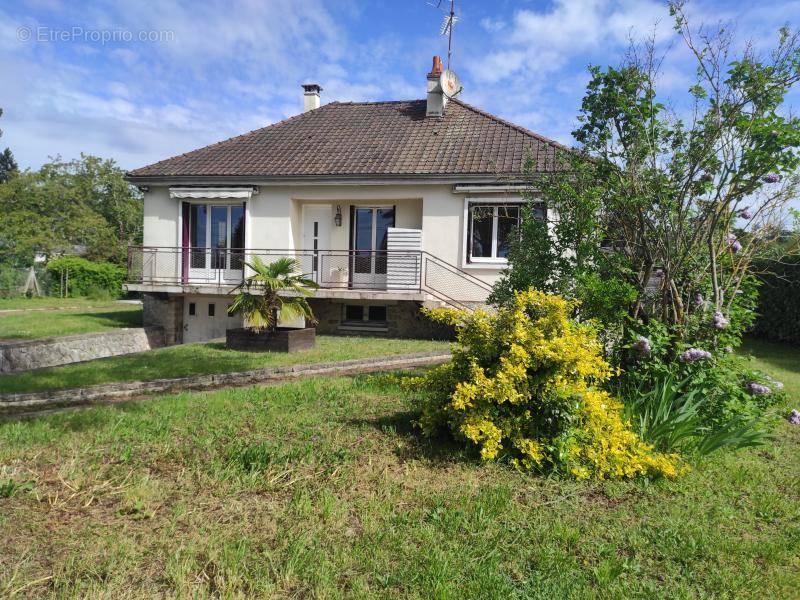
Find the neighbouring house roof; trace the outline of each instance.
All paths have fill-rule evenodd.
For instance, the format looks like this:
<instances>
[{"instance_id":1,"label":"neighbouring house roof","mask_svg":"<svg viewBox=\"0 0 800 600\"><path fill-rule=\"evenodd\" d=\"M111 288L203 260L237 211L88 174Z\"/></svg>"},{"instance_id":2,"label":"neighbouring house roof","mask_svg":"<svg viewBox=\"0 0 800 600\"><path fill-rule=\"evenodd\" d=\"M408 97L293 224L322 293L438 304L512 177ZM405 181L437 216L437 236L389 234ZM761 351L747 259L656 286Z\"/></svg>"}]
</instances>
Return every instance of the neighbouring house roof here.
<instances>
[{"instance_id":1,"label":"neighbouring house roof","mask_svg":"<svg viewBox=\"0 0 800 600\"><path fill-rule=\"evenodd\" d=\"M426 117L426 100L348 103L334 102L257 130L131 171L127 176L133 181L145 181L149 178L194 177L246 177L293 178L472 175L485 175L489 177L522 175L525 158L529 152L538 171L553 171L556 167L556 153L568 150L565 146L457 100L448 102L443 118Z\"/></svg>"}]
</instances>

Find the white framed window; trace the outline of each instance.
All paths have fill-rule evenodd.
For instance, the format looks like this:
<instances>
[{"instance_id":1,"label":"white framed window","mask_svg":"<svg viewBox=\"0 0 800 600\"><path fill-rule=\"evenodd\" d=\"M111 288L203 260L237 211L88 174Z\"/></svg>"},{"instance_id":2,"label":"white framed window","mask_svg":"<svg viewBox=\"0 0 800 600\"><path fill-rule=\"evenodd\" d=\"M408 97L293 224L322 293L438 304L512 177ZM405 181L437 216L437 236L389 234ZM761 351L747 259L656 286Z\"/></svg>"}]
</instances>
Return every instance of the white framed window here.
<instances>
[{"instance_id":1,"label":"white framed window","mask_svg":"<svg viewBox=\"0 0 800 600\"><path fill-rule=\"evenodd\" d=\"M521 217L521 203L488 203L480 201L469 201L467 207L467 263L506 263L512 233L519 225Z\"/></svg>"},{"instance_id":2,"label":"white framed window","mask_svg":"<svg viewBox=\"0 0 800 600\"><path fill-rule=\"evenodd\" d=\"M500 200L485 198L466 198L464 212L465 229L464 236L464 266L490 266L495 265L499 268L507 264L507 257L514 232L521 222L523 205L526 201L521 198ZM544 204L537 204L536 215L544 219L545 211Z\"/></svg>"}]
</instances>

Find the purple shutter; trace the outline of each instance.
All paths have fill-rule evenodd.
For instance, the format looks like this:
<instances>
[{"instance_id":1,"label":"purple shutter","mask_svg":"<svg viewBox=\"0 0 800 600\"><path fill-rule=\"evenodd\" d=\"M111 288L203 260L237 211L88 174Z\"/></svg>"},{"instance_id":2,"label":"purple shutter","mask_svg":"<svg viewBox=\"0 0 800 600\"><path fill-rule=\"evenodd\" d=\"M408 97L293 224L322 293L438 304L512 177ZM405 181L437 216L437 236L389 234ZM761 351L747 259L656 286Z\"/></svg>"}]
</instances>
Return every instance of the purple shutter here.
<instances>
[{"instance_id":1,"label":"purple shutter","mask_svg":"<svg viewBox=\"0 0 800 600\"><path fill-rule=\"evenodd\" d=\"M184 284L188 283L189 273L190 241L190 204L187 202L182 202L182 281Z\"/></svg>"}]
</instances>

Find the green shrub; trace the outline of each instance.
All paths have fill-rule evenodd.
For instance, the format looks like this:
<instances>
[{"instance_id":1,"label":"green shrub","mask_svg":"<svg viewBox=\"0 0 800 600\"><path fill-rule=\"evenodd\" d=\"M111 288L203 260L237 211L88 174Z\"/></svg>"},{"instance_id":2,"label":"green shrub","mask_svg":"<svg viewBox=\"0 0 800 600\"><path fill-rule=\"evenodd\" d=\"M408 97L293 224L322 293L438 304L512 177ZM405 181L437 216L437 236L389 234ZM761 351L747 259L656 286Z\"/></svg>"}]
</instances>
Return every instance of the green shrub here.
<instances>
[{"instance_id":1,"label":"green shrub","mask_svg":"<svg viewBox=\"0 0 800 600\"><path fill-rule=\"evenodd\" d=\"M758 306L758 315L753 332L759 337L777 341L782 341L800 345L800 254L784 258L780 263L772 262L762 265L768 274L760 276L762 283Z\"/></svg>"},{"instance_id":2,"label":"green shrub","mask_svg":"<svg viewBox=\"0 0 800 600\"><path fill-rule=\"evenodd\" d=\"M625 414L631 425L641 438L662 452L694 452L705 455L724 447L737 449L763 444L768 438L767 433L759 427L758 419L734 418L723 424L707 423L702 412L706 400L700 396L697 388L693 389L684 382L676 381L671 375L661 379L650 389L639 389L625 401ZM682 392L687 387L691 389L687 392Z\"/></svg>"},{"instance_id":3,"label":"green shrub","mask_svg":"<svg viewBox=\"0 0 800 600\"><path fill-rule=\"evenodd\" d=\"M26 274L22 269L14 268L0 263L0 298L7 298L16 297L21 295L21 289L26 280Z\"/></svg>"},{"instance_id":4,"label":"green shrub","mask_svg":"<svg viewBox=\"0 0 800 600\"><path fill-rule=\"evenodd\" d=\"M556 470L579 479L609 479L642 476L676 475L680 470L676 457L656 453L623 422L620 404L607 392L596 387L611 376L612 368L601 356L602 347L593 328L570 319L577 305L557 296L531 290L515 293L513 299L491 313L480 310L470 313L439 309L429 312L430 317L456 325L457 341L451 362L430 371L419 381L414 381L409 387L421 395L419 425L428 436L445 427L458 439L477 449L484 460L505 459L520 469Z\"/></svg>"},{"instance_id":5,"label":"green shrub","mask_svg":"<svg viewBox=\"0 0 800 600\"><path fill-rule=\"evenodd\" d=\"M62 276L66 283L68 275L68 296L73 297L119 297L122 292L122 285L125 280L126 273L122 267L111 263L90 261L80 257L70 256L65 256L49 261L47 269L60 283Z\"/></svg>"},{"instance_id":6,"label":"green shrub","mask_svg":"<svg viewBox=\"0 0 800 600\"><path fill-rule=\"evenodd\" d=\"M657 320L631 333L624 350L624 370L611 387L627 406L636 405L644 394L657 389L667 381L677 382L675 392L685 396L695 395L698 401L697 410L701 427L718 429L761 418L766 410L782 398L781 386L768 378L765 374L751 368L748 360L733 353L733 348L724 343L739 343L739 332L702 333L699 327L695 328L695 338L689 341L679 340L673 330ZM692 348L708 351L709 357L698 360L682 360L682 355ZM767 394L753 394L751 384L765 385L771 391ZM642 352L638 344L642 340L647 340L647 352Z\"/></svg>"}]
</instances>

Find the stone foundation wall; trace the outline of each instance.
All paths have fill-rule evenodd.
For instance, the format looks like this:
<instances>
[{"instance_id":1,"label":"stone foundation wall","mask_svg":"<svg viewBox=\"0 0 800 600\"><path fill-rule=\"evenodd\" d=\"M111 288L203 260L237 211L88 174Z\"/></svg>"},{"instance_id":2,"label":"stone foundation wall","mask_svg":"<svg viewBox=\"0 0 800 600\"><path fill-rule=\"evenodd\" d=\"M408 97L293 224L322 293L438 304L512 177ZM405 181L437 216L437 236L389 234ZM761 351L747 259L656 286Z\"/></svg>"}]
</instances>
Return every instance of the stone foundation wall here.
<instances>
[{"instance_id":1,"label":"stone foundation wall","mask_svg":"<svg viewBox=\"0 0 800 600\"><path fill-rule=\"evenodd\" d=\"M145 351L164 346L165 342L163 330L157 326L147 328L128 328L105 332L65 336L33 340L4 342L0 343L0 373L16 372L61 365L118 355Z\"/></svg>"},{"instance_id":2,"label":"stone foundation wall","mask_svg":"<svg viewBox=\"0 0 800 600\"><path fill-rule=\"evenodd\" d=\"M158 327L163 328L165 344L170 345L181 344L183 340L183 319L184 297L162 293L143 293L143 326L148 327Z\"/></svg>"},{"instance_id":3,"label":"stone foundation wall","mask_svg":"<svg viewBox=\"0 0 800 600\"><path fill-rule=\"evenodd\" d=\"M396 301L392 303L347 301L346 304L373 304L387 307L387 320L385 328L351 328L342 324L345 302L328 299L310 298L309 303L318 321L317 330L318 334L335 335L351 335L385 337L450 340L454 338L454 330L450 327L436 323L425 317L421 311L421 303L414 301Z\"/></svg>"}]
</instances>

